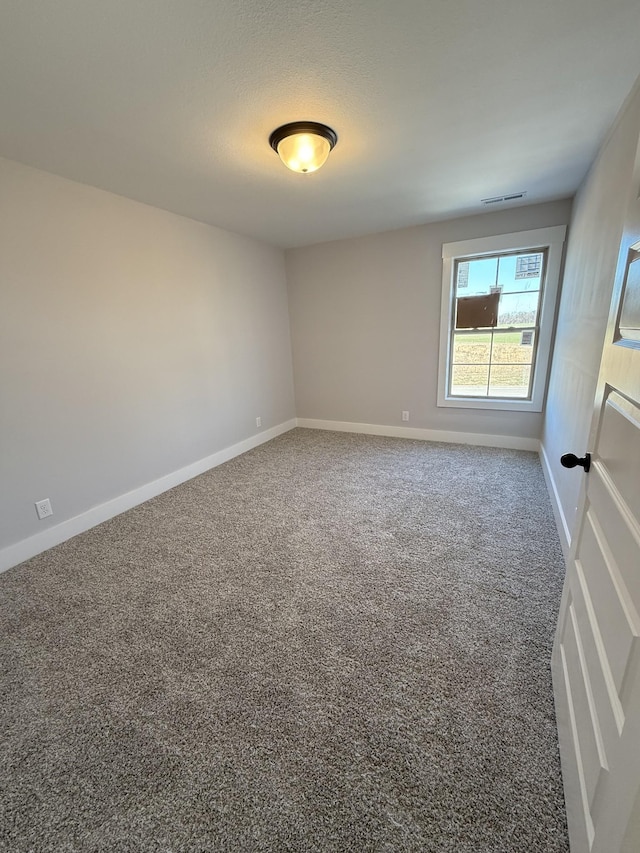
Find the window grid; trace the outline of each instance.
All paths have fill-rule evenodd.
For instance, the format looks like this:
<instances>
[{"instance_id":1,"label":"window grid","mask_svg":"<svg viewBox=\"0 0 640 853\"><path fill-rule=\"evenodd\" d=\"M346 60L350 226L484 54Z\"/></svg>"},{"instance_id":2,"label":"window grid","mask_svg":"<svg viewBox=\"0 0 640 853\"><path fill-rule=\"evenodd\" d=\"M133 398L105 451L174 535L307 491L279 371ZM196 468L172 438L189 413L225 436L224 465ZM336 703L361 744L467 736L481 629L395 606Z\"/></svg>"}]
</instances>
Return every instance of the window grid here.
<instances>
[{"instance_id":1,"label":"window grid","mask_svg":"<svg viewBox=\"0 0 640 853\"><path fill-rule=\"evenodd\" d=\"M533 325L494 327L480 327L472 329L456 329L454 318L450 336L449 372L447 390L448 396L459 399L469 398L478 399L531 400L532 396L539 331L539 323L544 283L546 273L547 253L546 249L530 249L525 251L498 253L494 255L455 259L454 274L455 285L452 295L454 306L452 317L456 317L455 304L458 297L460 270L465 269L463 289L467 288L470 262L474 260L497 260L496 269L496 279L491 291L498 288L502 295L512 296L537 294L536 317ZM539 256L540 285L536 290L503 291L502 286L498 285L501 258L516 257L516 272L514 280L524 278L520 264L521 260L530 260L533 255ZM493 352L495 335L531 331L534 335L530 362L493 362ZM529 375L526 396L516 396L504 394L490 395L492 367L516 367L529 368ZM454 362L454 347L456 336L476 335L480 334L490 334L489 362ZM488 367L485 394L455 394L452 389L453 383L453 370L455 366L476 367Z\"/></svg>"}]
</instances>

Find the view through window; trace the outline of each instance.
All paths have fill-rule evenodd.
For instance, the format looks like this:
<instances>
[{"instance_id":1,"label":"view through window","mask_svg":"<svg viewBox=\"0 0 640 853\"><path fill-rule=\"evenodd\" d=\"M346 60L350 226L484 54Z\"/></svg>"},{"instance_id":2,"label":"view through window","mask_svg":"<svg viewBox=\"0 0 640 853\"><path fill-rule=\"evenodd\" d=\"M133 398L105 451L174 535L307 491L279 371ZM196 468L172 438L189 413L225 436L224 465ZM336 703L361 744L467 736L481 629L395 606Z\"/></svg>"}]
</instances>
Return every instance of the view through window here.
<instances>
[{"instance_id":1,"label":"view through window","mask_svg":"<svg viewBox=\"0 0 640 853\"><path fill-rule=\"evenodd\" d=\"M533 375L539 332L539 318L546 263L546 250L541 249L456 260L454 279L455 286L448 392L450 397L514 399L531 400Z\"/></svg>"}]
</instances>

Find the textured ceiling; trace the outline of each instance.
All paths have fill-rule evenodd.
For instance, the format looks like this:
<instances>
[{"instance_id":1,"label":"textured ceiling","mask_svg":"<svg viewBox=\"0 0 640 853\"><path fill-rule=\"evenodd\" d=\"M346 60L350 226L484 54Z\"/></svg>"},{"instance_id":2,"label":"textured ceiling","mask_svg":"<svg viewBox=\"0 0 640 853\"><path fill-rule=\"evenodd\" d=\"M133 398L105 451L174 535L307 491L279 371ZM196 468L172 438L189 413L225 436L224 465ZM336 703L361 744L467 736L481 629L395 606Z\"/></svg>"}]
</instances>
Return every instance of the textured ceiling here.
<instances>
[{"instance_id":1,"label":"textured ceiling","mask_svg":"<svg viewBox=\"0 0 640 853\"><path fill-rule=\"evenodd\" d=\"M4 0L0 5L0 155L287 248L480 211L480 198L527 190L526 203L564 197L575 191L623 100L640 72L638 0L249 0ZM301 118L325 122L337 130L340 142L321 171L306 176L288 172L268 145L268 134L278 125Z\"/></svg>"}]
</instances>

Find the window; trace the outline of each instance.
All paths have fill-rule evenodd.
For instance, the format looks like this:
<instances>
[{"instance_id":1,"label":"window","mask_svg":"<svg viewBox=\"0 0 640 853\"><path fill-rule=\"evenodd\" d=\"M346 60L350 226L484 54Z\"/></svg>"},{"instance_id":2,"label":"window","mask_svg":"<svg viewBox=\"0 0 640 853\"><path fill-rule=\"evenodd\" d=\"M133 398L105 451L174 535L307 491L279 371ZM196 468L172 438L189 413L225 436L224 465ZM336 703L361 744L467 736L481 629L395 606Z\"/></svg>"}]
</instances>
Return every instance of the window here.
<instances>
[{"instance_id":1,"label":"window","mask_svg":"<svg viewBox=\"0 0 640 853\"><path fill-rule=\"evenodd\" d=\"M542 411L565 227L561 226L443 245L443 287L438 405L492 409Z\"/></svg>"},{"instance_id":2,"label":"window","mask_svg":"<svg viewBox=\"0 0 640 853\"><path fill-rule=\"evenodd\" d=\"M544 279L546 250L523 254L515 253L482 257L464 261L454 260L454 291L455 309L451 334L450 366L448 392L451 397L497 398L530 400L539 329L539 313Z\"/></svg>"}]
</instances>

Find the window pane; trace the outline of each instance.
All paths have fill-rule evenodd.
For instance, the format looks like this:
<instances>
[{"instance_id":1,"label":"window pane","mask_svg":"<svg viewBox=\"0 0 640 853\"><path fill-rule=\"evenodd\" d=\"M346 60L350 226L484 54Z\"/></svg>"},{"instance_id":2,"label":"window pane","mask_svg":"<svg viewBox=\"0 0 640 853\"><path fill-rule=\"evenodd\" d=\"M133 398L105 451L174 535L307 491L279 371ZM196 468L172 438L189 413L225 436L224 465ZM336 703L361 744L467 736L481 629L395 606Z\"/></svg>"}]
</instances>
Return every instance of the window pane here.
<instances>
[{"instance_id":1,"label":"window pane","mask_svg":"<svg viewBox=\"0 0 640 853\"><path fill-rule=\"evenodd\" d=\"M500 299L498 319L498 326L534 325L536 322L540 292L531 292L533 293L511 294L503 294Z\"/></svg>"},{"instance_id":2,"label":"window pane","mask_svg":"<svg viewBox=\"0 0 640 853\"><path fill-rule=\"evenodd\" d=\"M543 266L543 252L535 252L530 254L520 255L512 255L500 258L498 273L498 283L503 293L518 291L534 291L540 289Z\"/></svg>"},{"instance_id":3,"label":"window pane","mask_svg":"<svg viewBox=\"0 0 640 853\"><path fill-rule=\"evenodd\" d=\"M527 398L529 395L529 381L531 369L531 365L491 365L491 370L489 390L489 397L506 397Z\"/></svg>"},{"instance_id":4,"label":"window pane","mask_svg":"<svg viewBox=\"0 0 640 853\"><path fill-rule=\"evenodd\" d=\"M488 364L491 347L491 334L485 333L478 334L454 334L453 361L454 364Z\"/></svg>"},{"instance_id":5,"label":"window pane","mask_svg":"<svg viewBox=\"0 0 640 853\"><path fill-rule=\"evenodd\" d=\"M498 265L498 258L493 258L473 260L458 263L457 270L457 281L456 296L471 296L481 294L489 294L491 290L496 284Z\"/></svg>"},{"instance_id":6,"label":"window pane","mask_svg":"<svg viewBox=\"0 0 640 853\"><path fill-rule=\"evenodd\" d=\"M528 364L532 363L534 350L535 334L533 330L516 332L495 332L492 353L492 363Z\"/></svg>"},{"instance_id":7,"label":"window pane","mask_svg":"<svg viewBox=\"0 0 640 853\"><path fill-rule=\"evenodd\" d=\"M498 317L500 296L497 292L493 294L477 295L469 297L459 298L456 301L455 329L472 329L495 328Z\"/></svg>"},{"instance_id":8,"label":"window pane","mask_svg":"<svg viewBox=\"0 0 640 853\"><path fill-rule=\"evenodd\" d=\"M454 365L452 368L451 394L457 396L487 397L489 367L481 365Z\"/></svg>"}]
</instances>

